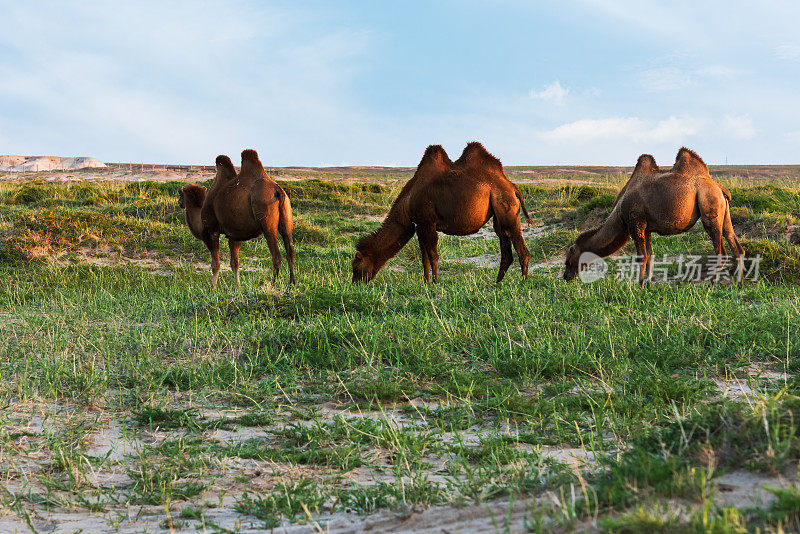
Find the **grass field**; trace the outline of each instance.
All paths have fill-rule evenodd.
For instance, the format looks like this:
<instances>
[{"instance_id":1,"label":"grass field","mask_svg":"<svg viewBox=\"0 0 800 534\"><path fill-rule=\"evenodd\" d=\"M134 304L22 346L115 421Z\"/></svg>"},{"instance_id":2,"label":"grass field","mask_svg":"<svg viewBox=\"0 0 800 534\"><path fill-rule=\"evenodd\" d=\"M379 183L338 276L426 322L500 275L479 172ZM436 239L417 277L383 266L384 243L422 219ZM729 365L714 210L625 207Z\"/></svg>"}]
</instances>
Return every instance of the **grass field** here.
<instances>
[{"instance_id":1,"label":"grass field","mask_svg":"<svg viewBox=\"0 0 800 534\"><path fill-rule=\"evenodd\" d=\"M800 222L800 183L795 172L749 176L742 170L716 178L731 188L733 221L748 256L762 255L761 281L742 285L655 284L648 288L608 279L589 284L563 282L558 261L578 232L602 221L624 178L624 169L581 182L583 174L531 184L512 167L539 231L525 230L535 266L524 282L515 263L500 286L494 284L499 247L497 239L440 236L440 283L423 285L418 245L412 240L370 285L351 285L350 262L358 236L376 227L406 178L338 170L331 180L283 181L295 213L298 284L290 288L285 268L276 287L271 286L269 251L263 238L242 245L242 290L224 269L216 292L210 292L209 253L186 229L176 195L183 182L44 182L33 180L0 183L0 531L200 531L245 532L271 526L299 532L325 530L508 531L715 532L800 530L800 380L800 252L786 237ZM700 227L680 237L654 237L654 254L711 253L712 246Z\"/></svg>"}]
</instances>

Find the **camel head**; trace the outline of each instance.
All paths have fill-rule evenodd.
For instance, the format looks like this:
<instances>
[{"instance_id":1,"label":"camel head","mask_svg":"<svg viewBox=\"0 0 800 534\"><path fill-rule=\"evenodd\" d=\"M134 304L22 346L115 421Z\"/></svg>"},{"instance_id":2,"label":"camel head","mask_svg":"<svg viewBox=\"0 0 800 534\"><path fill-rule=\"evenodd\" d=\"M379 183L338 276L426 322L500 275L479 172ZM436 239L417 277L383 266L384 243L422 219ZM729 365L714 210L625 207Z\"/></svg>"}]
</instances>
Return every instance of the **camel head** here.
<instances>
[{"instance_id":1,"label":"camel head","mask_svg":"<svg viewBox=\"0 0 800 534\"><path fill-rule=\"evenodd\" d=\"M206 187L193 184L187 184L179 190L178 206L182 209L189 207L200 207L205 199L206 193Z\"/></svg>"},{"instance_id":2,"label":"camel head","mask_svg":"<svg viewBox=\"0 0 800 534\"><path fill-rule=\"evenodd\" d=\"M375 276L377 272L373 259L372 254L365 250L361 251L357 250L352 262L352 268L353 274L352 283L365 283L371 281Z\"/></svg>"},{"instance_id":3,"label":"camel head","mask_svg":"<svg viewBox=\"0 0 800 534\"><path fill-rule=\"evenodd\" d=\"M576 277L580 269L580 261L581 251L577 244L573 244L568 249L566 253L565 266L563 277L565 281L571 281Z\"/></svg>"}]
</instances>

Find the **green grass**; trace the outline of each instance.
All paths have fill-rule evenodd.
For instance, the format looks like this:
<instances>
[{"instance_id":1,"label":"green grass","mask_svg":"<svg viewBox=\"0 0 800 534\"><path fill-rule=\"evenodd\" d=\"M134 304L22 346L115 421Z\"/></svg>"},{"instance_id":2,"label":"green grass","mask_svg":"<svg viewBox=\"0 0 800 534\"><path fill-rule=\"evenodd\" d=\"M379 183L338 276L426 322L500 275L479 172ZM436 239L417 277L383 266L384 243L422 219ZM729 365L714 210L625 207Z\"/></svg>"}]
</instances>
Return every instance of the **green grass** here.
<instances>
[{"instance_id":1,"label":"green grass","mask_svg":"<svg viewBox=\"0 0 800 534\"><path fill-rule=\"evenodd\" d=\"M283 182L295 211L298 285L288 287L285 269L276 287L270 285L269 252L263 239L243 244L242 290L235 289L229 272L223 272L217 292L210 292L209 254L187 230L175 195L181 183L17 183L0 185L0 307L0 451L5 479L16 482L0 498L0 505L24 520L41 510L118 511L129 505L171 510L172 520L224 529L208 518L212 507L226 506L268 527L348 509L365 515L379 509L529 499L529 528L569 527L594 517L605 531L737 531L742 528L795 528L798 522L796 489L775 488L775 502L757 510L716 505L715 480L727 471L748 470L770 474L791 472L800 460L798 381L800 256L783 235L799 218L796 188L732 187L735 225L748 255L762 254L762 281L738 286L698 284L638 286L609 279L586 285L561 281L559 268L536 270L523 282L515 265L500 286L493 284L496 268L453 260L499 254L498 241L440 236L441 281L434 285L422 285L418 246L413 240L369 286L350 284L350 262L357 237L377 227L401 183ZM536 263L558 257L578 233L605 218L619 183L613 176L592 185L521 186L536 223L557 225L555 232L526 239ZM714 381L727 376L748 377L755 369L787 373L787 380L750 379L758 398L722 400ZM682 236L654 238L654 254L711 253L709 238L697 227ZM128 446L120 453L92 449L100 431L113 423ZM551 449L583 450L597 460L575 468L548 453ZM127 476L121 483L104 484L92 474L113 469ZM661 505L680 500L687 513L675 516ZM544 491L558 497L559 506L542 505Z\"/></svg>"}]
</instances>

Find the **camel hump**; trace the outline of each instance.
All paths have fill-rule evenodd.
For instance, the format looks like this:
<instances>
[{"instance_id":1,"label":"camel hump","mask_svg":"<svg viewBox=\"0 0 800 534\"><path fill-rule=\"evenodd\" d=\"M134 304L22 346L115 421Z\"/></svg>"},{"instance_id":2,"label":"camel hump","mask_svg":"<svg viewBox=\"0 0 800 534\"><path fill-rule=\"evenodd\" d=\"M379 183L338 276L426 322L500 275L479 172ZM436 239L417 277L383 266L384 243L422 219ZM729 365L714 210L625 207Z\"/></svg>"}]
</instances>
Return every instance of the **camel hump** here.
<instances>
[{"instance_id":1,"label":"camel hump","mask_svg":"<svg viewBox=\"0 0 800 534\"><path fill-rule=\"evenodd\" d=\"M234 166L230 158L226 155L218 155L215 162L216 163L217 175L224 178L229 179L236 177L236 171Z\"/></svg>"},{"instance_id":2,"label":"camel hump","mask_svg":"<svg viewBox=\"0 0 800 534\"><path fill-rule=\"evenodd\" d=\"M443 172L449 169L453 164L443 147L440 145L429 145L426 149L424 154L418 166L418 170L436 170Z\"/></svg>"},{"instance_id":3,"label":"camel hump","mask_svg":"<svg viewBox=\"0 0 800 534\"><path fill-rule=\"evenodd\" d=\"M261 164L257 151L253 149L246 149L241 152L242 163L249 162L254 163Z\"/></svg>"},{"instance_id":4,"label":"camel hump","mask_svg":"<svg viewBox=\"0 0 800 534\"><path fill-rule=\"evenodd\" d=\"M442 146L437 144L438 145L429 145L426 149L420 164L427 161L432 161L440 164L451 165L453 164L446 152Z\"/></svg>"},{"instance_id":5,"label":"camel hump","mask_svg":"<svg viewBox=\"0 0 800 534\"><path fill-rule=\"evenodd\" d=\"M266 176L266 173L257 153L255 149L244 149L241 154L241 174L246 175L244 176L258 177Z\"/></svg>"},{"instance_id":6,"label":"camel hump","mask_svg":"<svg viewBox=\"0 0 800 534\"><path fill-rule=\"evenodd\" d=\"M636 165L634 169L633 174L641 173L650 174L656 174L659 172L659 168L653 156L649 154L642 154L638 159Z\"/></svg>"},{"instance_id":7,"label":"camel hump","mask_svg":"<svg viewBox=\"0 0 800 534\"><path fill-rule=\"evenodd\" d=\"M698 170L708 172L708 169L705 163L699 155L694 151L686 147L682 147L677 153L674 167L677 172L688 173Z\"/></svg>"},{"instance_id":8,"label":"camel hump","mask_svg":"<svg viewBox=\"0 0 800 534\"><path fill-rule=\"evenodd\" d=\"M468 168L484 168L488 167L502 171L502 164L499 159L487 151L481 143L476 141L468 143L461 155L454 165L459 165Z\"/></svg>"}]
</instances>

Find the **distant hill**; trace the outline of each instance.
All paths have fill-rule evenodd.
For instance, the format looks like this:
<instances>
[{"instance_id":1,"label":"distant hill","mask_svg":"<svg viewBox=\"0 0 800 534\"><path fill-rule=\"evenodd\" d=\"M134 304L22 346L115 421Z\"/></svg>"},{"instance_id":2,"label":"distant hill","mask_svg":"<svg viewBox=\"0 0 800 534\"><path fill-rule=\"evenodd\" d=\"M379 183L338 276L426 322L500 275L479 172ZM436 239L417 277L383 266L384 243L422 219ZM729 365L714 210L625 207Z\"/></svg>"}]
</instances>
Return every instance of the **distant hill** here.
<instances>
[{"instance_id":1,"label":"distant hill","mask_svg":"<svg viewBox=\"0 0 800 534\"><path fill-rule=\"evenodd\" d=\"M25 156L3 155L0 158L0 171L11 171L15 172L36 171L69 170L92 168L106 168L106 164L92 157L69 157L47 156Z\"/></svg>"}]
</instances>

